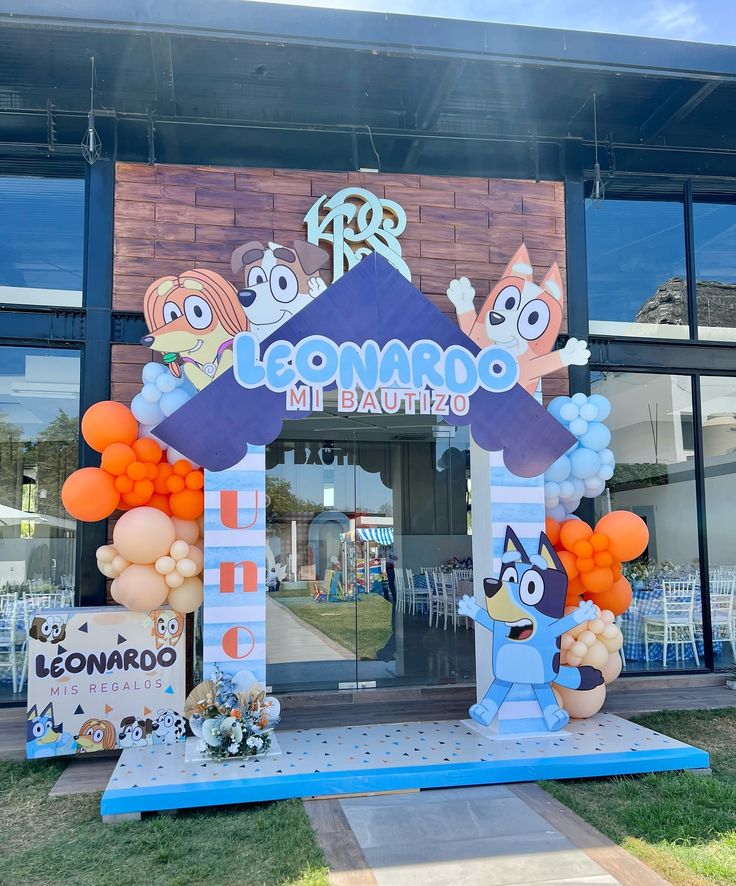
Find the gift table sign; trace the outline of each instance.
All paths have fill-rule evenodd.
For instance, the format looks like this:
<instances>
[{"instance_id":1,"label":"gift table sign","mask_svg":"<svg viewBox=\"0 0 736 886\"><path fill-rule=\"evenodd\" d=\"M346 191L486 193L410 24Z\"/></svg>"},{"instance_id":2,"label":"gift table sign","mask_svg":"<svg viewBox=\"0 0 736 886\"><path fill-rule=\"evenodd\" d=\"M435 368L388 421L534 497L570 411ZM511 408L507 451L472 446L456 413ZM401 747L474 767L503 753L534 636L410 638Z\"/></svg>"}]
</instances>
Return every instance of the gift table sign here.
<instances>
[{"instance_id":1,"label":"gift table sign","mask_svg":"<svg viewBox=\"0 0 736 886\"><path fill-rule=\"evenodd\" d=\"M142 748L154 745L170 745L185 738L185 721L182 713L185 696L185 616L170 609L139 613L119 607L65 608L38 611L31 620L28 642L28 692L26 756L30 759L96 752L118 748Z\"/></svg>"}]
</instances>

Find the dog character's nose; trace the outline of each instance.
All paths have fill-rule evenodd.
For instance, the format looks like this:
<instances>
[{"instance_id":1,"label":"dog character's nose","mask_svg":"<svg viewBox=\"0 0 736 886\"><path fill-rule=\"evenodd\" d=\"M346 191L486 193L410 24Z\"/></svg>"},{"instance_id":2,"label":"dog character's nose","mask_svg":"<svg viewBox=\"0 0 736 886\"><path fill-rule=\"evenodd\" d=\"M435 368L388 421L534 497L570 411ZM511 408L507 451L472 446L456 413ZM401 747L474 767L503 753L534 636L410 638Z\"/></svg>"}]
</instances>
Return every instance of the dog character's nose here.
<instances>
[{"instance_id":1,"label":"dog character's nose","mask_svg":"<svg viewBox=\"0 0 736 886\"><path fill-rule=\"evenodd\" d=\"M503 584L500 580L488 578L483 581L485 596L489 598L492 597L501 590Z\"/></svg>"},{"instance_id":2,"label":"dog character's nose","mask_svg":"<svg viewBox=\"0 0 736 886\"><path fill-rule=\"evenodd\" d=\"M145 346L148 347L152 346L154 342L154 335L147 335L140 338L140 343Z\"/></svg>"},{"instance_id":3,"label":"dog character's nose","mask_svg":"<svg viewBox=\"0 0 736 886\"><path fill-rule=\"evenodd\" d=\"M255 301L257 294L254 289L245 289L238 291L238 300L244 308L250 307Z\"/></svg>"},{"instance_id":4,"label":"dog character's nose","mask_svg":"<svg viewBox=\"0 0 736 886\"><path fill-rule=\"evenodd\" d=\"M494 311L489 312L489 320L491 325L498 325L504 322L504 316Z\"/></svg>"}]
</instances>

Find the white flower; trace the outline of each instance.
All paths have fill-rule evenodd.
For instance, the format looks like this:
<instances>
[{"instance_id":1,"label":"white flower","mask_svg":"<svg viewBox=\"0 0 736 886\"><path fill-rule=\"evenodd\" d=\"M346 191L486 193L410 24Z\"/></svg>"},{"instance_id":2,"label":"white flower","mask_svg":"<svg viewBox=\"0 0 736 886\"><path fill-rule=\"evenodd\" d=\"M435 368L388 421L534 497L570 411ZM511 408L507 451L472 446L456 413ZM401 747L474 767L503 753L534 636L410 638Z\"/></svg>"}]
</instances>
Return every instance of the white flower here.
<instances>
[{"instance_id":1,"label":"white flower","mask_svg":"<svg viewBox=\"0 0 736 886\"><path fill-rule=\"evenodd\" d=\"M202 736L202 731L203 719L200 715L196 714L189 719L189 724L192 731L195 736L200 737Z\"/></svg>"},{"instance_id":2,"label":"white flower","mask_svg":"<svg viewBox=\"0 0 736 886\"><path fill-rule=\"evenodd\" d=\"M258 750L263 747L263 740L259 737L255 735L251 735L246 741L246 745L251 748Z\"/></svg>"},{"instance_id":3,"label":"white flower","mask_svg":"<svg viewBox=\"0 0 736 886\"><path fill-rule=\"evenodd\" d=\"M241 724L239 722L235 717L227 717L222 722L222 732L231 739L232 742L238 744L242 741L243 735Z\"/></svg>"},{"instance_id":4,"label":"white flower","mask_svg":"<svg viewBox=\"0 0 736 886\"><path fill-rule=\"evenodd\" d=\"M205 743L211 747L215 748L220 746L219 731L217 721L213 719L207 719L202 723L201 736Z\"/></svg>"},{"instance_id":5,"label":"white flower","mask_svg":"<svg viewBox=\"0 0 736 886\"><path fill-rule=\"evenodd\" d=\"M234 755L238 753L240 748L239 743L233 742L228 747L228 754Z\"/></svg>"}]
</instances>

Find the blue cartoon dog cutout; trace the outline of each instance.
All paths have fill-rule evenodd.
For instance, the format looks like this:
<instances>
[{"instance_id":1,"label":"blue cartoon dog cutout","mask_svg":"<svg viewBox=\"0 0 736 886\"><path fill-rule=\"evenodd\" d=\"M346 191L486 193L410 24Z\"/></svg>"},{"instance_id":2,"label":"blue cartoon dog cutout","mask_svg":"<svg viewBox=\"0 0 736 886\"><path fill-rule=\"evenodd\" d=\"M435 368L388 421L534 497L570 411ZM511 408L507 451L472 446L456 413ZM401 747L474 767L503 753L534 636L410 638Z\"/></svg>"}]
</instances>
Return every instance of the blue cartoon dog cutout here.
<instances>
[{"instance_id":1,"label":"blue cartoon dog cutout","mask_svg":"<svg viewBox=\"0 0 736 886\"><path fill-rule=\"evenodd\" d=\"M513 687L520 684L533 690L548 729L553 732L562 729L569 721L569 715L560 707L550 684L554 682L569 689L588 690L603 683L602 672L590 666L573 667L560 664L560 638L563 633L595 617L597 608L591 601L584 601L571 614L564 615L568 576L549 539L541 533L537 554L528 554L511 528L507 526L500 578L484 579L486 609L478 605L466 594L458 604L458 612L492 632L492 663L494 679L482 700L469 709L470 717L480 725L490 726Z\"/></svg>"}]
</instances>

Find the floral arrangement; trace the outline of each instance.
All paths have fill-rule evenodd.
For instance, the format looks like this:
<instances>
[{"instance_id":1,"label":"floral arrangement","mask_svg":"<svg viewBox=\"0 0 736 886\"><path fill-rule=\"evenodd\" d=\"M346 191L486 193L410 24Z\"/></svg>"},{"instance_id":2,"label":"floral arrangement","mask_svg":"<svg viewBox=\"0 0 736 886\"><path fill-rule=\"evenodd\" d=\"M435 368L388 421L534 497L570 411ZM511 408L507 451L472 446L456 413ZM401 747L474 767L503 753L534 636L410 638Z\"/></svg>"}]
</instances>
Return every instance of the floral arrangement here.
<instances>
[{"instance_id":1,"label":"floral arrangement","mask_svg":"<svg viewBox=\"0 0 736 886\"><path fill-rule=\"evenodd\" d=\"M257 682L250 672L242 672L232 677L216 668L211 679L200 683L190 694L186 701L184 713L195 736L200 738L200 752L213 759L225 759L229 757L251 757L268 752L272 742L272 732L278 722L280 707L276 698L266 696L265 688Z\"/></svg>"},{"instance_id":2,"label":"floral arrangement","mask_svg":"<svg viewBox=\"0 0 736 886\"><path fill-rule=\"evenodd\" d=\"M449 558L444 565L448 568L453 569L473 569L473 564L472 557L461 559L455 556Z\"/></svg>"},{"instance_id":3,"label":"floral arrangement","mask_svg":"<svg viewBox=\"0 0 736 886\"><path fill-rule=\"evenodd\" d=\"M687 571L684 566L680 566L669 561L651 561L643 557L622 565L622 573L631 583L644 584L655 581L663 576L680 574Z\"/></svg>"}]
</instances>

